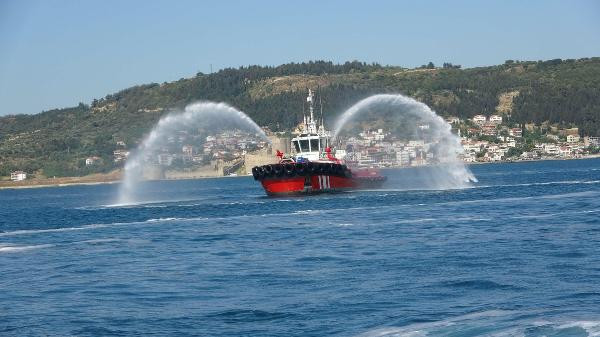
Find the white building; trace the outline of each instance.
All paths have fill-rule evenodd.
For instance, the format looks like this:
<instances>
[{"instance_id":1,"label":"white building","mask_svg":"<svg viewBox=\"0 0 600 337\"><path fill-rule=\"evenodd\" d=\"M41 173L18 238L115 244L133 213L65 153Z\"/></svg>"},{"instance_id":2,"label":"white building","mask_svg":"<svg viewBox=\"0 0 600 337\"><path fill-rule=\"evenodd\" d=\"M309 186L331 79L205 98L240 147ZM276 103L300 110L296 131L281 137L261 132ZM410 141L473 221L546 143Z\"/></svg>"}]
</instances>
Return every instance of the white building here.
<instances>
[{"instance_id":1,"label":"white building","mask_svg":"<svg viewBox=\"0 0 600 337\"><path fill-rule=\"evenodd\" d=\"M402 166L409 166L410 164L410 155L409 151L405 151L405 150L396 153L396 159L398 164Z\"/></svg>"},{"instance_id":2,"label":"white building","mask_svg":"<svg viewBox=\"0 0 600 337\"><path fill-rule=\"evenodd\" d=\"M563 157L566 157L571 155L572 153L572 149L567 146L561 146L559 149L559 155Z\"/></svg>"},{"instance_id":3,"label":"white building","mask_svg":"<svg viewBox=\"0 0 600 337\"><path fill-rule=\"evenodd\" d=\"M522 137L522 129L520 128L512 128L510 129L509 130L509 135L515 137Z\"/></svg>"},{"instance_id":4,"label":"white building","mask_svg":"<svg viewBox=\"0 0 600 337\"><path fill-rule=\"evenodd\" d=\"M600 146L600 137L587 137L587 144L593 146Z\"/></svg>"},{"instance_id":5,"label":"white building","mask_svg":"<svg viewBox=\"0 0 600 337\"><path fill-rule=\"evenodd\" d=\"M578 135L567 135L567 137L566 138L568 143L574 143L579 142L580 138Z\"/></svg>"},{"instance_id":6,"label":"white building","mask_svg":"<svg viewBox=\"0 0 600 337\"><path fill-rule=\"evenodd\" d=\"M157 157L159 166L160 165L169 166L172 164L173 158L170 154L162 153L164 154L159 154Z\"/></svg>"},{"instance_id":7,"label":"white building","mask_svg":"<svg viewBox=\"0 0 600 337\"><path fill-rule=\"evenodd\" d=\"M27 178L27 174L23 171L14 171L16 172L11 172L11 180L14 181L21 181L26 179Z\"/></svg>"},{"instance_id":8,"label":"white building","mask_svg":"<svg viewBox=\"0 0 600 337\"><path fill-rule=\"evenodd\" d=\"M408 146L415 147L423 147L424 145L424 141L422 140L410 140L408 144Z\"/></svg>"},{"instance_id":9,"label":"white building","mask_svg":"<svg viewBox=\"0 0 600 337\"><path fill-rule=\"evenodd\" d=\"M130 153L130 152L123 149L121 149L113 151L114 161L116 163L121 162L126 160Z\"/></svg>"},{"instance_id":10,"label":"white building","mask_svg":"<svg viewBox=\"0 0 600 337\"><path fill-rule=\"evenodd\" d=\"M481 150L481 146L478 144L472 144L468 143L470 144L463 144L463 146L464 152L469 153L479 153Z\"/></svg>"},{"instance_id":11,"label":"white building","mask_svg":"<svg viewBox=\"0 0 600 337\"><path fill-rule=\"evenodd\" d=\"M472 120L475 124L482 125L485 123L486 123L487 119L486 116L482 115L475 115Z\"/></svg>"},{"instance_id":12,"label":"white building","mask_svg":"<svg viewBox=\"0 0 600 337\"><path fill-rule=\"evenodd\" d=\"M450 124L458 124L460 123L460 119L459 118L454 116L449 116L451 117L446 118L446 122Z\"/></svg>"},{"instance_id":13,"label":"white building","mask_svg":"<svg viewBox=\"0 0 600 337\"><path fill-rule=\"evenodd\" d=\"M193 146L191 145L184 145L182 148L182 152L184 155L191 156L193 155Z\"/></svg>"},{"instance_id":14,"label":"white building","mask_svg":"<svg viewBox=\"0 0 600 337\"><path fill-rule=\"evenodd\" d=\"M503 119L501 116L497 115L491 115L489 119L489 122L495 124L501 124Z\"/></svg>"},{"instance_id":15,"label":"white building","mask_svg":"<svg viewBox=\"0 0 600 337\"><path fill-rule=\"evenodd\" d=\"M85 165L88 166L94 165L94 164L100 160L100 159L101 158L93 156L95 157L90 157L86 158Z\"/></svg>"},{"instance_id":16,"label":"white building","mask_svg":"<svg viewBox=\"0 0 600 337\"><path fill-rule=\"evenodd\" d=\"M558 155L560 151L559 147L557 145L548 143L544 143L543 146L544 152L551 155Z\"/></svg>"}]
</instances>

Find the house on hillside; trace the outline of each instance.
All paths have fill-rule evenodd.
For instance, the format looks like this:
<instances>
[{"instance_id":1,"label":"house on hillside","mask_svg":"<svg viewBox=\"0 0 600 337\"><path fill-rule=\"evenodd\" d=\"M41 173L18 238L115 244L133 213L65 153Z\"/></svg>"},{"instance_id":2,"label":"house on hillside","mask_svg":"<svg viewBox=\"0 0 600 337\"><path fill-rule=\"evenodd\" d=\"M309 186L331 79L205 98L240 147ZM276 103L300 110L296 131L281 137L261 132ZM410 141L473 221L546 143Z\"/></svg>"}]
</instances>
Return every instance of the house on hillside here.
<instances>
[{"instance_id":1,"label":"house on hillside","mask_svg":"<svg viewBox=\"0 0 600 337\"><path fill-rule=\"evenodd\" d=\"M477 115L472 118L473 123L480 125L483 125L487 120L486 116L482 115Z\"/></svg>"},{"instance_id":2,"label":"house on hillside","mask_svg":"<svg viewBox=\"0 0 600 337\"><path fill-rule=\"evenodd\" d=\"M458 117L454 116L451 116L446 118L446 122L450 124L458 124L460 123L460 119Z\"/></svg>"},{"instance_id":3,"label":"house on hillside","mask_svg":"<svg viewBox=\"0 0 600 337\"><path fill-rule=\"evenodd\" d=\"M193 156L193 146L191 145L184 145L182 148L182 153L186 156L190 157Z\"/></svg>"},{"instance_id":4,"label":"house on hillside","mask_svg":"<svg viewBox=\"0 0 600 337\"><path fill-rule=\"evenodd\" d=\"M587 146L600 146L600 137L595 137L587 136L589 137L584 137L584 145Z\"/></svg>"},{"instance_id":5,"label":"house on hillside","mask_svg":"<svg viewBox=\"0 0 600 337\"><path fill-rule=\"evenodd\" d=\"M28 178L26 172L22 171L13 171L15 172L11 172L11 180L14 181L22 181Z\"/></svg>"},{"instance_id":6,"label":"house on hillside","mask_svg":"<svg viewBox=\"0 0 600 337\"><path fill-rule=\"evenodd\" d=\"M482 126L482 132L484 135L491 136L496 136L497 134L497 130L495 125L490 123L488 123Z\"/></svg>"},{"instance_id":7,"label":"house on hillside","mask_svg":"<svg viewBox=\"0 0 600 337\"><path fill-rule=\"evenodd\" d=\"M113 151L114 162L117 163L122 162L126 160L130 153L129 151L122 149L117 150Z\"/></svg>"},{"instance_id":8,"label":"house on hillside","mask_svg":"<svg viewBox=\"0 0 600 337\"><path fill-rule=\"evenodd\" d=\"M512 128L510 129L509 130L509 135L513 137L522 137L522 129L520 128Z\"/></svg>"},{"instance_id":9,"label":"house on hillside","mask_svg":"<svg viewBox=\"0 0 600 337\"><path fill-rule=\"evenodd\" d=\"M100 157L94 156L92 157L90 157L86 158L85 163L86 166L90 166L95 164L98 163L101 159Z\"/></svg>"},{"instance_id":10,"label":"house on hillside","mask_svg":"<svg viewBox=\"0 0 600 337\"><path fill-rule=\"evenodd\" d=\"M579 135L568 134L566 138L568 143L574 143L579 142L580 138Z\"/></svg>"},{"instance_id":11,"label":"house on hillside","mask_svg":"<svg viewBox=\"0 0 600 337\"><path fill-rule=\"evenodd\" d=\"M493 124L501 124L503 119L501 116L497 115L491 115L489 118L489 122Z\"/></svg>"}]
</instances>

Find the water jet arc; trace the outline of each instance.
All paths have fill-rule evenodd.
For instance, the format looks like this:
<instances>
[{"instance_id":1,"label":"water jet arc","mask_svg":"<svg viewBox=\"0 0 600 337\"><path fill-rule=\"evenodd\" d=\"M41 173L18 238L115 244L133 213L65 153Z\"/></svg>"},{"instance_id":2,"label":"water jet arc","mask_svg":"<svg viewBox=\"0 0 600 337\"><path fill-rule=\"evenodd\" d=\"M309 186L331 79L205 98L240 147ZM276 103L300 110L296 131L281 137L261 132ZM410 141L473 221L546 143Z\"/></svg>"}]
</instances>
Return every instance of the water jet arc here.
<instances>
[{"instance_id":1,"label":"water jet arc","mask_svg":"<svg viewBox=\"0 0 600 337\"><path fill-rule=\"evenodd\" d=\"M186 106L183 111L174 112L162 117L126 162L122 181L119 192L118 203L126 205L137 202L135 195L146 158L159 148L169 135L173 135L179 130L201 127L216 132L230 130L241 130L253 133L259 138L270 142L263 130L249 117L243 112L225 103L207 102L194 103Z\"/></svg>"},{"instance_id":2,"label":"water jet arc","mask_svg":"<svg viewBox=\"0 0 600 337\"><path fill-rule=\"evenodd\" d=\"M397 122L407 124L415 131L421 123L428 125L428 137L436 143L435 157L441 165L433 170L429 170L428 177L432 188L441 189L469 187L471 182L478 181L459 157L463 152L459 137L451 132L451 126L424 103L419 102L412 98L399 94L378 94L366 98L358 102L341 114L335 124L333 135L334 139L339 137L343 130L347 130L348 124L358 119L367 112L377 111L378 106L393 110L393 117ZM418 133L414 131L413 136Z\"/></svg>"}]
</instances>

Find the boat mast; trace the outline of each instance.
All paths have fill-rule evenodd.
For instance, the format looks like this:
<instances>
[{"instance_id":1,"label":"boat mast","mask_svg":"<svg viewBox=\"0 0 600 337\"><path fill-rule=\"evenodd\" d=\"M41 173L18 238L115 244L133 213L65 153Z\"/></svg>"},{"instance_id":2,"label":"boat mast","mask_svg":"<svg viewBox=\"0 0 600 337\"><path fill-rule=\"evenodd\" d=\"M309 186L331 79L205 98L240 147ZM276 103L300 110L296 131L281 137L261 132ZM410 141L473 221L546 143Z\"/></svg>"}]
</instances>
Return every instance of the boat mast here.
<instances>
[{"instance_id":1,"label":"boat mast","mask_svg":"<svg viewBox=\"0 0 600 337\"><path fill-rule=\"evenodd\" d=\"M307 99L306 99L309 104L309 106L310 116L306 117L305 115L305 129L308 134L317 134L317 129L316 124L314 120L314 105L313 103L314 99L314 95L311 89L309 89L309 93Z\"/></svg>"},{"instance_id":2,"label":"boat mast","mask_svg":"<svg viewBox=\"0 0 600 337\"><path fill-rule=\"evenodd\" d=\"M321 134L325 132L324 124L323 111L322 97L320 87L319 88L319 95L320 113L320 120L319 133Z\"/></svg>"}]
</instances>

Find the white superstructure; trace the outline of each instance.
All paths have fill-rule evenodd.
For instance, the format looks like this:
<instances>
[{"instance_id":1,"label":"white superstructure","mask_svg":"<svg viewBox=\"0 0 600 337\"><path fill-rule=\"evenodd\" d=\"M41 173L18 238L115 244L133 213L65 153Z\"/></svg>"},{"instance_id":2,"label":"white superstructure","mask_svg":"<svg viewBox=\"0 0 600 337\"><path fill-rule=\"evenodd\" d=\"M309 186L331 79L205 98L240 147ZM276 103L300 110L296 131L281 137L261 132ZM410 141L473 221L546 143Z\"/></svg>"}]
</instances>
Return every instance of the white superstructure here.
<instances>
[{"instance_id":1,"label":"white superstructure","mask_svg":"<svg viewBox=\"0 0 600 337\"><path fill-rule=\"evenodd\" d=\"M293 138L291 142L294 154L297 159L302 158L312 161L318 161L324 155L326 147L330 146L329 141L331 136L329 131L325 130L323 122L322 111L322 103L321 106L321 116L320 123L314 118L314 94L310 88L307 99L309 106L309 114L304 116L302 133L298 136Z\"/></svg>"}]
</instances>

